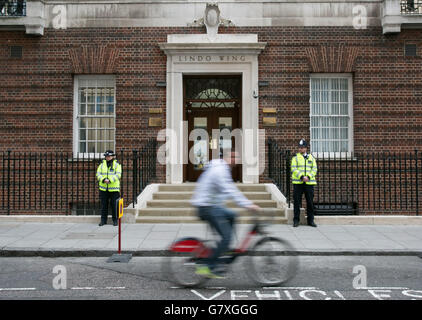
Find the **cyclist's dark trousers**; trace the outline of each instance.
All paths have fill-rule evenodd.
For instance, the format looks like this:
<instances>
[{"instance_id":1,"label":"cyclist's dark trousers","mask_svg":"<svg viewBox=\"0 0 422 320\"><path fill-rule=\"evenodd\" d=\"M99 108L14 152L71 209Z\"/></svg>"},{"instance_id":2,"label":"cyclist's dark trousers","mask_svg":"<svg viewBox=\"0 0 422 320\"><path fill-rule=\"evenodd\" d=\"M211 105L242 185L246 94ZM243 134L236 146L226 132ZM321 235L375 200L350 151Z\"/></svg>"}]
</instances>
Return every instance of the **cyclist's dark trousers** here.
<instances>
[{"instance_id":1,"label":"cyclist's dark trousers","mask_svg":"<svg viewBox=\"0 0 422 320\"><path fill-rule=\"evenodd\" d=\"M304 192L306 200L307 206L307 224L314 222L314 206L313 202L314 192L314 185L307 185L304 183L302 184L294 184L293 199L294 197L294 222L299 222L300 218L300 210L302 202L302 196Z\"/></svg>"},{"instance_id":2,"label":"cyclist's dark trousers","mask_svg":"<svg viewBox=\"0 0 422 320\"><path fill-rule=\"evenodd\" d=\"M107 223L107 222L109 203L110 201L113 222L117 222L116 204L116 200L120 197L120 193L118 192L114 192L102 191L100 190L101 212L101 222L103 223Z\"/></svg>"},{"instance_id":3,"label":"cyclist's dark trousers","mask_svg":"<svg viewBox=\"0 0 422 320\"><path fill-rule=\"evenodd\" d=\"M227 251L229 247L231 239L233 232L233 228L236 216L234 212L226 208L220 207L198 207L198 214L201 219L208 222L211 226L221 236L221 240L213 251L211 255L204 263L207 264L210 269L214 269L218 263L218 259L220 255Z\"/></svg>"}]
</instances>

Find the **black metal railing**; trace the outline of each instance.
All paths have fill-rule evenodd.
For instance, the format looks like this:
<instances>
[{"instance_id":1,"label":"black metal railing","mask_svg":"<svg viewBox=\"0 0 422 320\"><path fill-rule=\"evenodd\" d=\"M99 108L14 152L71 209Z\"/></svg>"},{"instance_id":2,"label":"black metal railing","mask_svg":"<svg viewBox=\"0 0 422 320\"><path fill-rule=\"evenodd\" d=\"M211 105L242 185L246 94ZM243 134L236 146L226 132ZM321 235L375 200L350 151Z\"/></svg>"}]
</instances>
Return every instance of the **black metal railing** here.
<instances>
[{"instance_id":1,"label":"black metal railing","mask_svg":"<svg viewBox=\"0 0 422 320\"><path fill-rule=\"evenodd\" d=\"M95 159L83 154L49 152L51 153L19 152L6 151L2 154L0 160L0 214L67 214L82 215L99 214L100 208L98 184L96 177L96 171L102 159ZM152 182L156 178L157 141L149 140L140 149L129 151L122 150L117 153L117 159L122 166L121 195L124 199L126 206L132 203L136 204L138 196L148 183Z\"/></svg>"},{"instance_id":2,"label":"black metal railing","mask_svg":"<svg viewBox=\"0 0 422 320\"><path fill-rule=\"evenodd\" d=\"M398 214L419 215L420 207L422 203L421 181L422 175L422 160L421 153L416 150L410 153L392 153L388 152L370 153L345 153L338 156L323 155L316 158L318 167L317 180L318 185L315 189L314 201L318 214L383 214L394 213ZM275 140L268 139L267 143L268 151L268 176L286 197L289 207L291 207L293 186L291 182L291 173L290 168L293 152L280 148Z\"/></svg>"},{"instance_id":3,"label":"black metal railing","mask_svg":"<svg viewBox=\"0 0 422 320\"><path fill-rule=\"evenodd\" d=\"M422 0L402 0L400 1L401 13L404 14L409 15L407 14L414 15L422 15Z\"/></svg>"},{"instance_id":4,"label":"black metal railing","mask_svg":"<svg viewBox=\"0 0 422 320\"><path fill-rule=\"evenodd\" d=\"M8 16L13 17L26 16L26 1L24 0L0 0L0 16Z\"/></svg>"}]
</instances>

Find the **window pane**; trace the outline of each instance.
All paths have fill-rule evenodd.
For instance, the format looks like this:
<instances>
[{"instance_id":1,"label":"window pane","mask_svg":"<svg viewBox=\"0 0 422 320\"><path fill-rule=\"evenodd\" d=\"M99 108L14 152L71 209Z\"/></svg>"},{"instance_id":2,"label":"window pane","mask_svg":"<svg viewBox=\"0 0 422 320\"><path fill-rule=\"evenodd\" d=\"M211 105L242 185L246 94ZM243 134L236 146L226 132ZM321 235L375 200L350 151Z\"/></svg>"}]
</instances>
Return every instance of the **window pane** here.
<instances>
[{"instance_id":1,"label":"window pane","mask_svg":"<svg viewBox=\"0 0 422 320\"><path fill-rule=\"evenodd\" d=\"M97 95L96 100L97 104L100 104L105 102L105 94L104 89L99 88L98 90L97 88Z\"/></svg>"},{"instance_id":2,"label":"window pane","mask_svg":"<svg viewBox=\"0 0 422 320\"><path fill-rule=\"evenodd\" d=\"M95 142L88 142L88 150L87 152L91 153L95 153Z\"/></svg>"},{"instance_id":3,"label":"window pane","mask_svg":"<svg viewBox=\"0 0 422 320\"><path fill-rule=\"evenodd\" d=\"M340 114L343 115L348 115L348 104L341 104L340 109Z\"/></svg>"},{"instance_id":4,"label":"window pane","mask_svg":"<svg viewBox=\"0 0 422 320\"><path fill-rule=\"evenodd\" d=\"M84 142L80 142L79 144L79 148L78 152L83 153L87 152L86 151L86 143Z\"/></svg>"},{"instance_id":5,"label":"window pane","mask_svg":"<svg viewBox=\"0 0 422 320\"><path fill-rule=\"evenodd\" d=\"M84 104L80 104L79 109L79 115L86 115L86 105Z\"/></svg>"},{"instance_id":6,"label":"window pane","mask_svg":"<svg viewBox=\"0 0 422 320\"><path fill-rule=\"evenodd\" d=\"M85 91L83 89L79 89L79 93L78 95L80 104L81 103L86 103L86 98Z\"/></svg>"},{"instance_id":7,"label":"window pane","mask_svg":"<svg viewBox=\"0 0 422 320\"><path fill-rule=\"evenodd\" d=\"M114 140L114 130L108 130L108 139L110 140Z\"/></svg>"},{"instance_id":8,"label":"window pane","mask_svg":"<svg viewBox=\"0 0 422 320\"><path fill-rule=\"evenodd\" d=\"M85 89L85 93L87 97L87 102L90 103L94 103L95 101L95 88L87 88L89 89Z\"/></svg>"},{"instance_id":9,"label":"window pane","mask_svg":"<svg viewBox=\"0 0 422 320\"><path fill-rule=\"evenodd\" d=\"M321 102L329 102L329 92L327 91L322 91L321 94Z\"/></svg>"},{"instance_id":10,"label":"window pane","mask_svg":"<svg viewBox=\"0 0 422 320\"><path fill-rule=\"evenodd\" d=\"M348 141L342 141L341 144L341 151L343 152L347 152L349 151L348 146Z\"/></svg>"},{"instance_id":11,"label":"window pane","mask_svg":"<svg viewBox=\"0 0 422 320\"><path fill-rule=\"evenodd\" d=\"M331 91L331 101L334 102L338 102L339 100L339 92L337 91Z\"/></svg>"},{"instance_id":12,"label":"window pane","mask_svg":"<svg viewBox=\"0 0 422 320\"><path fill-rule=\"evenodd\" d=\"M104 114L105 109L105 105L101 104L98 104L96 110L97 114Z\"/></svg>"},{"instance_id":13,"label":"window pane","mask_svg":"<svg viewBox=\"0 0 422 320\"><path fill-rule=\"evenodd\" d=\"M95 104L88 104L87 113L89 115L95 115Z\"/></svg>"},{"instance_id":14,"label":"window pane","mask_svg":"<svg viewBox=\"0 0 422 320\"><path fill-rule=\"evenodd\" d=\"M97 140L107 140L106 131L107 130L97 130Z\"/></svg>"},{"instance_id":15,"label":"window pane","mask_svg":"<svg viewBox=\"0 0 422 320\"><path fill-rule=\"evenodd\" d=\"M92 130L88 130L88 140L93 141L97 140L96 139L96 130L94 129Z\"/></svg>"},{"instance_id":16,"label":"window pane","mask_svg":"<svg viewBox=\"0 0 422 320\"><path fill-rule=\"evenodd\" d=\"M329 87L329 79L321 79L321 90L326 91L328 91Z\"/></svg>"},{"instance_id":17,"label":"window pane","mask_svg":"<svg viewBox=\"0 0 422 320\"><path fill-rule=\"evenodd\" d=\"M339 88L338 80L340 79L332 79L332 89L334 90L338 90Z\"/></svg>"},{"instance_id":18,"label":"window pane","mask_svg":"<svg viewBox=\"0 0 422 320\"><path fill-rule=\"evenodd\" d=\"M339 79L339 80L340 87L338 87L342 90L348 90L348 79L346 79L342 78L344 79Z\"/></svg>"},{"instance_id":19,"label":"window pane","mask_svg":"<svg viewBox=\"0 0 422 320\"><path fill-rule=\"evenodd\" d=\"M105 143L103 142L97 142L97 152L100 153L104 153L106 151L105 147Z\"/></svg>"},{"instance_id":20,"label":"window pane","mask_svg":"<svg viewBox=\"0 0 422 320\"><path fill-rule=\"evenodd\" d=\"M86 130L82 129L84 130L80 130L80 133L79 138L82 142L82 140L86 140Z\"/></svg>"},{"instance_id":21,"label":"window pane","mask_svg":"<svg viewBox=\"0 0 422 320\"><path fill-rule=\"evenodd\" d=\"M320 91L312 91L312 96L311 94L312 100L310 101L314 102L318 102L322 101L320 99Z\"/></svg>"},{"instance_id":22,"label":"window pane","mask_svg":"<svg viewBox=\"0 0 422 320\"><path fill-rule=\"evenodd\" d=\"M82 128L86 128L86 120L85 118L81 118L80 120L79 118L79 127Z\"/></svg>"},{"instance_id":23,"label":"window pane","mask_svg":"<svg viewBox=\"0 0 422 320\"><path fill-rule=\"evenodd\" d=\"M327 141L323 141L325 142L322 142L322 150L323 152L327 152L331 151L330 144L331 143Z\"/></svg>"},{"instance_id":24,"label":"window pane","mask_svg":"<svg viewBox=\"0 0 422 320\"><path fill-rule=\"evenodd\" d=\"M312 91L315 91L320 89L320 79L319 79L313 78L315 79L311 79L311 85Z\"/></svg>"},{"instance_id":25,"label":"window pane","mask_svg":"<svg viewBox=\"0 0 422 320\"><path fill-rule=\"evenodd\" d=\"M108 151L109 150L115 150L114 143L115 142L109 142L105 144Z\"/></svg>"},{"instance_id":26,"label":"window pane","mask_svg":"<svg viewBox=\"0 0 422 320\"><path fill-rule=\"evenodd\" d=\"M343 102L348 102L348 91L340 91L340 100L338 101Z\"/></svg>"},{"instance_id":27,"label":"window pane","mask_svg":"<svg viewBox=\"0 0 422 320\"><path fill-rule=\"evenodd\" d=\"M339 118L337 117L330 117L329 122L329 126L332 127L339 127Z\"/></svg>"},{"instance_id":28,"label":"window pane","mask_svg":"<svg viewBox=\"0 0 422 320\"><path fill-rule=\"evenodd\" d=\"M340 133L340 138L343 139L348 139L348 129L346 128L344 129L340 129L341 135Z\"/></svg>"},{"instance_id":29,"label":"window pane","mask_svg":"<svg viewBox=\"0 0 422 320\"><path fill-rule=\"evenodd\" d=\"M106 112L104 112L108 115L113 115L114 113L114 104L107 104L106 107Z\"/></svg>"},{"instance_id":30,"label":"window pane","mask_svg":"<svg viewBox=\"0 0 422 320\"><path fill-rule=\"evenodd\" d=\"M339 126L342 127L348 127L349 118L347 117L340 117L339 120Z\"/></svg>"},{"instance_id":31,"label":"window pane","mask_svg":"<svg viewBox=\"0 0 422 320\"><path fill-rule=\"evenodd\" d=\"M318 129L312 128L311 130L311 134L313 139L317 139L317 133Z\"/></svg>"},{"instance_id":32,"label":"window pane","mask_svg":"<svg viewBox=\"0 0 422 320\"><path fill-rule=\"evenodd\" d=\"M114 89L107 89L106 92L106 102L112 103L113 102L114 104Z\"/></svg>"}]
</instances>

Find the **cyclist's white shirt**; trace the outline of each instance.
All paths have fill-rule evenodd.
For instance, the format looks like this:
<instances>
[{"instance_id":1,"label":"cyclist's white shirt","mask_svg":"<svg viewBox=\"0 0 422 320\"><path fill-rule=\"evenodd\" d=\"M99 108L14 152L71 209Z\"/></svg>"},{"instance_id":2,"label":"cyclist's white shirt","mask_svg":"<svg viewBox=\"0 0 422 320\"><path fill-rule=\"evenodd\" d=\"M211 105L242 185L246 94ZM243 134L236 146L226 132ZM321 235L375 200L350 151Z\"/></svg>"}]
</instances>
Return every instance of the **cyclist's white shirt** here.
<instances>
[{"instance_id":1,"label":"cyclist's white shirt","mask_svg":"<svg viewBox=\"0 0 422 320\"><path fill-rule=\"evenodd\" d=\"M195 189L194 194L190 202L194 206L223 206L225 202L228 198L232 198L240 207L245 207L253 204L252 202L245 197L237 188L232 179L231 171L229 165L222 159L215 159L210 161L205 170L200 176L197 182L197 185Z\"/></svg>"}]
</instances>

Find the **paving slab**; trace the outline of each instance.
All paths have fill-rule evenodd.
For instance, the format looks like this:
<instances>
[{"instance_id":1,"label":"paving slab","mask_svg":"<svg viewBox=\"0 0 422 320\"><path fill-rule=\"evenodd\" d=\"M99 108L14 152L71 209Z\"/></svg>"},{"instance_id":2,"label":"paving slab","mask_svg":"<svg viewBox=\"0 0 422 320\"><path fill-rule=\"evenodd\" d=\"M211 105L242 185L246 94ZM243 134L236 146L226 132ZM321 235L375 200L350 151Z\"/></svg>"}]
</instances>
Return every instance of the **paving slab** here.
<instances>
[{"instance_id":1,"label":"paving slab","mask_svg":"<svg viewBox=\"0 0 422 320\"><path fill-rule=\"evenodd\" d=\"M344 254L411 254L422 255L422 226L402 225L321 225L316 228L305 226L294 228L289 225L269 225L264 229L272 236L281 237L292 243L296 250L305 254L336 254L340 252ZM101 256L117 251L118 239L118 228L111 225L99 227L97 223L51 223L29 222L0 222L0 255L51 255L55 256L66 255ZM122 224L122 251L128 250L138 255L165 254L165 250L174 239L186 236L197 237L203 239L217 239L218 237L209 226L204 223L194 224ZM236 231L232 239L232 246L239 245L252 225L236 225Z\"/></svg>"}]
</instances>

